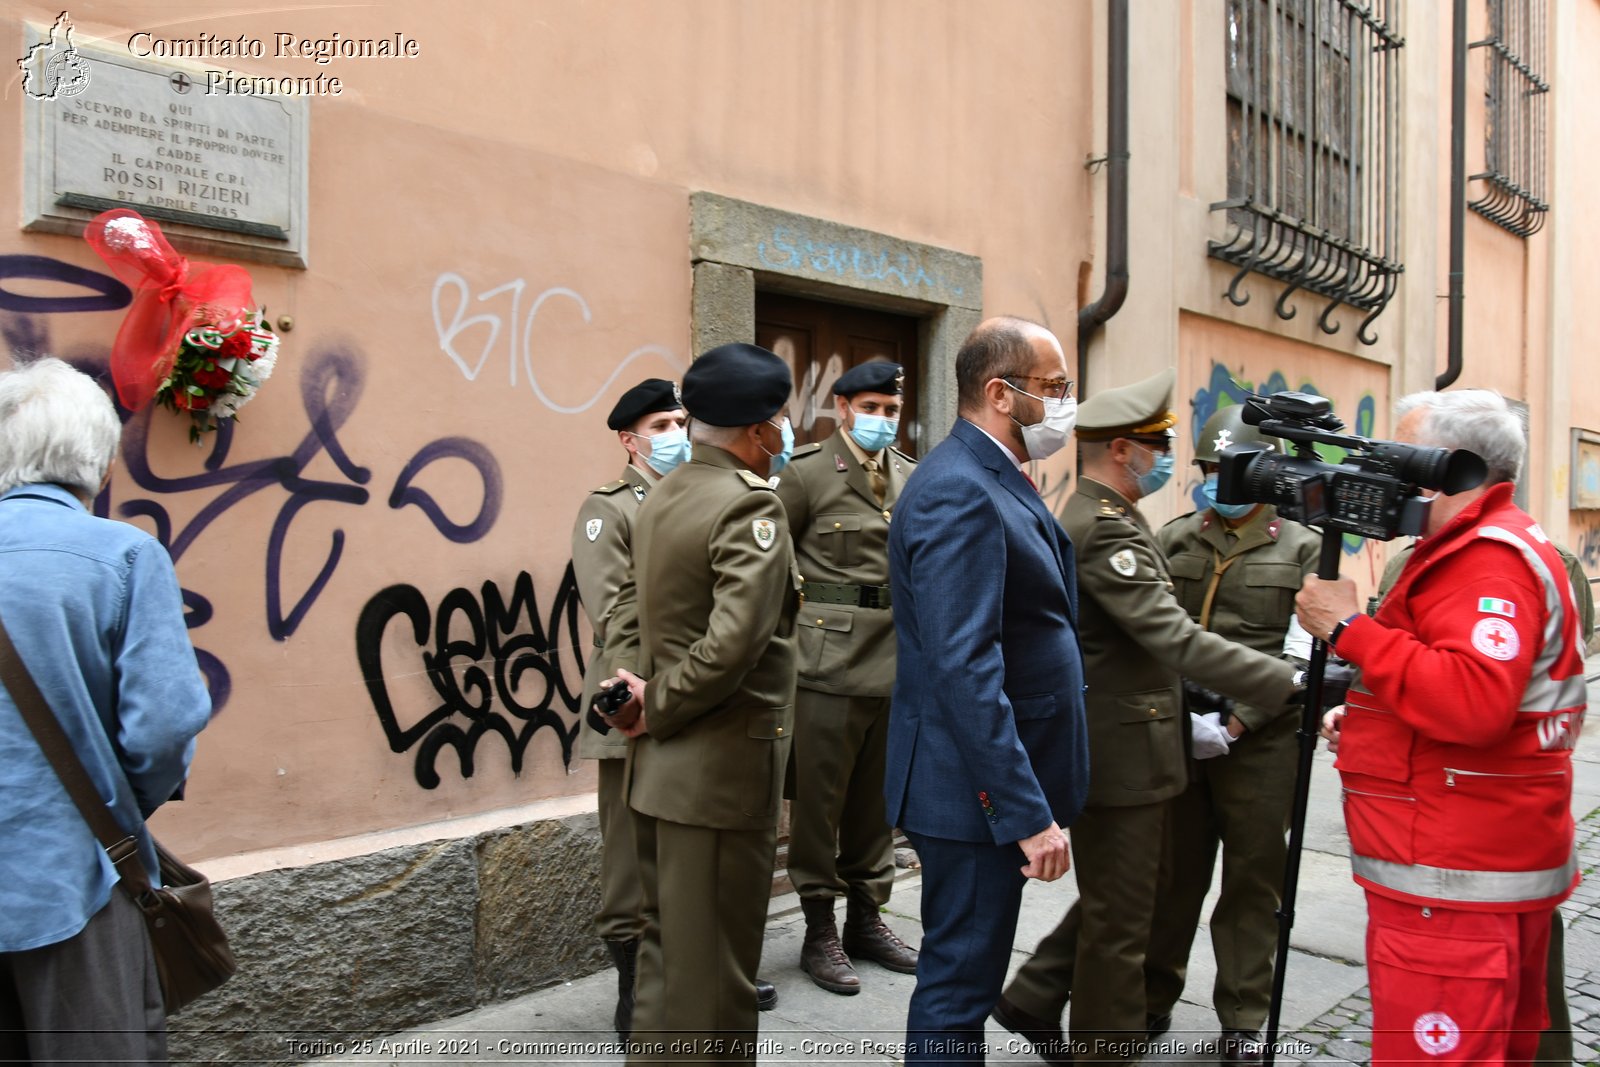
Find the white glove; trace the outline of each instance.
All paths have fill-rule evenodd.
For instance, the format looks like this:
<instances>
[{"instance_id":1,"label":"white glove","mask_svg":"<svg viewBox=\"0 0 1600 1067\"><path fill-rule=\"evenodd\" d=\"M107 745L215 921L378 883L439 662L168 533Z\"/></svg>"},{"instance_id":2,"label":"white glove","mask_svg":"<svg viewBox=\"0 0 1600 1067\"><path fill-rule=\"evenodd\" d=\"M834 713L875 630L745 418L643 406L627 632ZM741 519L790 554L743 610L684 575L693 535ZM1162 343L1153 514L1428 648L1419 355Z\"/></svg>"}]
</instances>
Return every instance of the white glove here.
<instances>
[{"instance_id":1,"label":"white glove","mask_svg":"<svg viewBox=\"0 0 1600 1067\"><path fill-rule=\"evenodd\" d=\"M1210 712L1203 715L1190 714L1192 730L1192 754L1197 759L1207 759L1225 755L1229 752L1232 739L1227 730L1222 724L1220 712Z\"/></svg>"}]
</instances>

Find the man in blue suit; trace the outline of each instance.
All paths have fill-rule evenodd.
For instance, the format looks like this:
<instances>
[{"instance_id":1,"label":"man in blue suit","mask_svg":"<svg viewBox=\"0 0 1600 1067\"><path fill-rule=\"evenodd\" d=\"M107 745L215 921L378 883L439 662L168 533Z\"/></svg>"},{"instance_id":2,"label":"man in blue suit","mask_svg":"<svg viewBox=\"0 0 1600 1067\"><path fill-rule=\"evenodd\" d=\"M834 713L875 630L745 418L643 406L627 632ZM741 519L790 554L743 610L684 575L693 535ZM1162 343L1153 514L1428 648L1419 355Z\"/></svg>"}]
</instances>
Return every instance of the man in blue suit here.
<instances>
[{"instance_id":1,"label":"man in blue suit","mask_svg":"<svg viewBox=\"0 0 1600 1067\"><path fill-rule=\"evenodd\" d=\"M1065 827L1081 810L1087 790L1087 748L1072 544L1020 465L1053 454L1069 439L1075 412L1062 346L1046 327L1025 320L1003 317L985 321L966 339L956 359L959 417L950 435L919 464L898 500L889 540L898 658L888 741L885 793L889 821L905 830L922 861L924 941L909 1010L907 1062L984 1062L984 1020L1004 982L1026 879L1054 880L1070 869Z\"/></svg>"}]
</instances>

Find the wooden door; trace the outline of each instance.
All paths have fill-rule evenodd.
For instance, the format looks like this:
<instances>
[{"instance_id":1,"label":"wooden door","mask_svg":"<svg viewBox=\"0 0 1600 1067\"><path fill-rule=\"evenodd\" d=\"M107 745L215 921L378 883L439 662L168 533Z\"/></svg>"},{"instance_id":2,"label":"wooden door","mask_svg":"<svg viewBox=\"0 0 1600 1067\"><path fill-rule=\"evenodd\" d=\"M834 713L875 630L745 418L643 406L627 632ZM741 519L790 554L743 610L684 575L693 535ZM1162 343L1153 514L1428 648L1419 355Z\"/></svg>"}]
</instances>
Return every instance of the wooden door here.
<instances>
[{"instance_id":1,"label":"wooden door","mask_svg":"<svg viewBox=\"0 0 1600 1067\"><path fill-rule=\"evenodd\" d=\"M756 343L778 354L789 364L796 385L788 409L798 445L827 438L837 429L832 385L844 371L873 359L898 362L907 373L898 447L914 456L917 452L916 398L918 361L917 320L913 317L779 294L757 293L755 303Z\"/></svg>"}]
</instances>

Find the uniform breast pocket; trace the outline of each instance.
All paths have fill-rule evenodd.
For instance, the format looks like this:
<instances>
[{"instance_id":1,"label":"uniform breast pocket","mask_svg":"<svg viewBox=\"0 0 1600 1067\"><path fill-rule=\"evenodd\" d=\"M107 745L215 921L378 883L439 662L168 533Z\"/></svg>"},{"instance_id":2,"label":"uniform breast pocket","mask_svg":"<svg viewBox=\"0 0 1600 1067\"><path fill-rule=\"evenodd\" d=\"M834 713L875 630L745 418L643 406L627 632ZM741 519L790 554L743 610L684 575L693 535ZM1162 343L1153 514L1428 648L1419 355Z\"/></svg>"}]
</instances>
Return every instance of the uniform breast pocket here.
<instances>
[{"instance_id":1,"label":"uniform breast pocket","mask_svg":"<svg viewBox=\"0 0 1600 1067\"><path fill-rule=\"evenodd\" d=\"M842 514L820 515L815 526L824 551L833 564L840 568L850 568L857 565L860 553L861 519L859 515Z\"/></svg>"},{"instance_id":2,"label":"uniform breast pocket","mask_svg":"<svg viewBox=\"0 0 1600 1067\"><path fill-rule=\"evenodd\" d=\"M1185 552L1172 557L1168 562L1168 570L1174 584L1174 590L1180 601L1191 615L1198 614L1203 593L1203 585L1211 569L1210 561L1197 553Z\"/></svg>"},{"instance_id":3,"label":"uniform breast pocket","mask_svg":"<svg viewBox=\"0 0 1600 1067\"><path fill-rule=\"evenodd\" d=\"M1245 562L1245 582L1253 590L1258 591L1262 609L1258 620L1264 623L1271 619L1280 631L1294 609L1294 597L1303 584L1299 565L1287 562Z\"/></svg>"}]
</instances>

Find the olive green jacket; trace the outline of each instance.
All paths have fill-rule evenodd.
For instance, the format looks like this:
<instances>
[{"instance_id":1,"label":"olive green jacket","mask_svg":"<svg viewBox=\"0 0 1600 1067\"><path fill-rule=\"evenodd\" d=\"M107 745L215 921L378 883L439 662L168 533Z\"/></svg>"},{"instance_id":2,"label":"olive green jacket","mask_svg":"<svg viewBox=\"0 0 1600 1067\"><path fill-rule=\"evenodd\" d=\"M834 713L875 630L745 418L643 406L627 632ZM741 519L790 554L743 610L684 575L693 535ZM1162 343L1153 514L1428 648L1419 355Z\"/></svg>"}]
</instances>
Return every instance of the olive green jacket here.
<instances>
[{"instance_id":1,"label":"olive green jacket","mask_svg":"<svg viewBox=\"0 0 1600 1067\"><path fill-rule=\"evenodd\" d=\"M1081 477L1066 505L1063 524L1075 544L1080 602L1080 631L1087 685L1086 702L1090 750L1090 806L1126 806L1158 802L1178 795L1188 786L1187 717L1182 706L1182 677L1256 706L1280 707L1293 691L1295 669L1287 662L1244 647L1201 628L1175 599L1165 557L1148 525L1133 503L1100 482Z\"/></svg>"},{"instance_id":2,"label":"olive green jacket","mask_svg":"<svg viewBox=\"0 0 1600 1067\"><path fill-rule=\"evenodd\" d=\"M603 735L588 725L586 713L594 699L599 683L612 675L604 648L606 629L615 608L617 596L630 571L633 519L652 486L651 477L630 462L624 469L621 478L592 490L580 508L571 537L571 556L580 597L596 638L585 676L579 711L580 719L579 754L585 758L623 758L627 753L627 738L617 730Z\"/></svg>"},{"instance_id":3,"label":"olive green jacket","mask_svg":"<svg viewBox=\"0 0 1600 1067\"><path fill-rule=\"evenodd\" d=\"M645 709L647 733L631 742L625 795L634 810L663 820L718 829L745 830L776 827L790 742L795 688L794 623L800 587L784 508L769 485L724 450L697 443L692 458L656 487L636 517L633 536L634 572L620 593L607 637L611 668L627 668L647 679Z\"/></svg>"},{"instance_id":4,"label":"olive green jacket","mask_svg":"<svg viewBox=\"0 0 1600 1067\"><path fill-rule=\"evenodd\" d=\"M1187 613L1210 631L1268 655L1281 656L1286 632L1295 610L1294 599L1306 576L1314 573L1319 561L1321 537L1298 523L1279 517L1274 509L1265 505L1231 535L1216 513L1209 509L1181 516L1166 524L1156 536L1166 558L1176 597ZM1280 705L1275 708L1237 707L1234 714L1242 721L1257 728L1283 714L1298 715L1299 705Z\"/></svg>"},{"instance_id":5,"label":"olive green jacket","mask_svg":"<svg viewBox=\"0 0 1600 1067\"><path fill-rule=\"evenodd\" d=\"M787 513L799 571L806 582L863 586L889 586L887 543L890 519L896 499L916 463L892 447L882 451L886 500L880 508L872 491L868 474L855 457L841 429L824 442L802 447L783 471L776 487ZM823 692L862 696L889 696L894 684L895 642L892 609L825 603L809 596L797 622L799 686Z\"/></svg>"}]
</instances>

